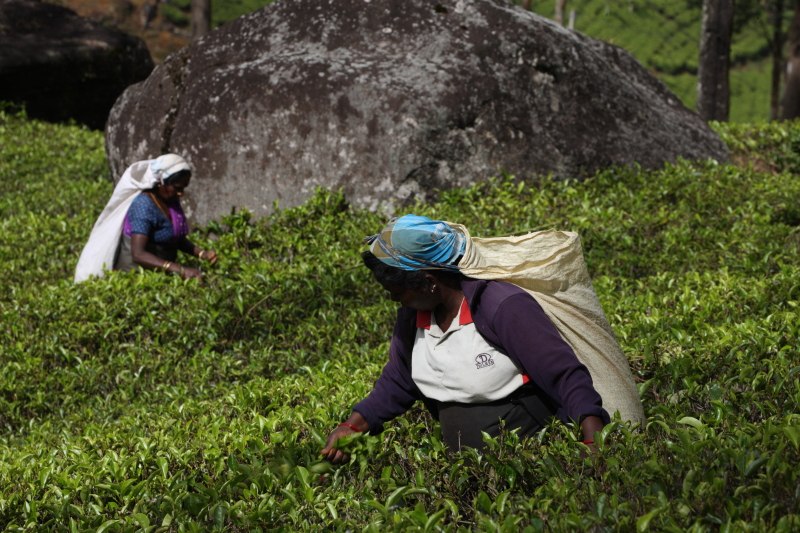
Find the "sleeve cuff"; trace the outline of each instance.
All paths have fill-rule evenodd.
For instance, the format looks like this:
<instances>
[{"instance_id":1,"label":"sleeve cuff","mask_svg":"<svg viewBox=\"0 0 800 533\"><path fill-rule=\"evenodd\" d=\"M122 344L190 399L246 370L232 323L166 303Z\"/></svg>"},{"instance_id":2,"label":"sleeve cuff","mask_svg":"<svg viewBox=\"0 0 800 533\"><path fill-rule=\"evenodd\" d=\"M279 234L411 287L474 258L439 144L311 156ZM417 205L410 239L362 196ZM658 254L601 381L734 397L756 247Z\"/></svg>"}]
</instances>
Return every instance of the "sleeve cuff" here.
<instances>
[{"instance_id":1,"label":"sleeve cuff","mask_svg":"<svg viewBox=\"0 0 800 533\"><path fill-rule=\"evenodd\" d=\"M383 423L374 414L373 410L371 409L367 398L361 401L354 406L352 410L361 414L367 422L369 427L368 434L371 435L377 435L383 432Z\"/></svg>"},{"instance_id":2,"label":"sleeve cuff","mask_svg":"<svg viewBox=\"0 0 800 533\"><path fill-rule=\"evenodd\" d=\"M600 418L605 426L610 423L610 417L607 411L603 407L592 404L586 404L584 405L580 405L576 410L575 420L584 418L590 416L595 416Z\"/></svg>"}]
</instances>

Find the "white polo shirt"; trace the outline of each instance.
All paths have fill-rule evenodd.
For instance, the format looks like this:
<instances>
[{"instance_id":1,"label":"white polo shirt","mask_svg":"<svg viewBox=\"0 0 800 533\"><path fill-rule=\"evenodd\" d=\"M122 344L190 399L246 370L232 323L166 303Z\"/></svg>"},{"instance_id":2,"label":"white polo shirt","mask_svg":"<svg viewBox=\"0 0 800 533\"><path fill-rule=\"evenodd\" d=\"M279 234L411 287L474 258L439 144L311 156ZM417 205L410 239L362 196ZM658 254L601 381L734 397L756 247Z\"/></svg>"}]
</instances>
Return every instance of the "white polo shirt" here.
<instances>
[{"instance_id":1,"label":"white polo shirt","mask_svg":"<svg viewBox=\"0 0 800 533\"><path fill-rule=\"evenodd\" d=\"M505 398L529 380L528 376L512 362L510 358L490 345L475 328L467 302L464 298L457 315L446 332L442 332L431 311L417 311L417 328L412 355L412 378L424 396L444 402L485 403Z\"/></svg>"}]
</instances>

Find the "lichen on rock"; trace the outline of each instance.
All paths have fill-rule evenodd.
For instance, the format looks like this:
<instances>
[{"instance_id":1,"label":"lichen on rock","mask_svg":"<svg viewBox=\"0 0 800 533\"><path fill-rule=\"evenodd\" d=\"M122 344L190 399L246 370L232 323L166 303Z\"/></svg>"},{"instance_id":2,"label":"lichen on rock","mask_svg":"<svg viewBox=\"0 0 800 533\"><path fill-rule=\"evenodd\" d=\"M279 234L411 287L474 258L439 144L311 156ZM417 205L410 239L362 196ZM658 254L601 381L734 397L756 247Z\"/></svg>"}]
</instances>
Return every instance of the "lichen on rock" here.
<instances>
[{"instance_id":1,"label":"lichen on rock","mask_svg":"<svg viewBox=\"0 0 800 533\"><path fill-rule=\"evenodd\" d=\"M109 163L118 177L129 163L168 151L182 153L194 166L196 178L186 200L200 224L237 207L245 206L260 216L270 214L276 199L282 208L302 204L317 186L342 188L349 202L358 207L389 210L417 199L432 200L440 189L465 186L497 174L502 169L522 179L551 174L557 178L584 177L607 166L637 164L650 169L677 158L729 160L727 148L717 135L624 50L562 27L503 0L410 0L317 2L309 0L283 0L224 25L162 63L147 80L128 89L113 108L106 132Z\"/></svg>"}]
</instances>

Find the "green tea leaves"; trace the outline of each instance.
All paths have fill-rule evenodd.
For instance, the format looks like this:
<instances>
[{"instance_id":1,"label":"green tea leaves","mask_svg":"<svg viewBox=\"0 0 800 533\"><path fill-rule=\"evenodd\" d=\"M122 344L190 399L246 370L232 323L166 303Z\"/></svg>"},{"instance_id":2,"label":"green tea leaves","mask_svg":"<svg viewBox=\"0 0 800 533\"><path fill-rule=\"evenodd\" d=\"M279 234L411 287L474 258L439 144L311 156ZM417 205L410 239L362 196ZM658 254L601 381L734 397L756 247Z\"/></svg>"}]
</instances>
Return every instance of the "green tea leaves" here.
<instances>
[{"instance_id":1,"label":"green tea leaves","mask_svg":"<svg viewBox=\"0 0 800 533\"><path fill-rule=\"evenodd\" d=\"M100 135L69 126L48 125L0 112L0 429L0 522L7 531L340 531L794 531L800 526L796 513L800 482L800 351L800 241L792 213L800 194L793 152L800 128L792 123L741 127L719 125L736 150L770 162L770 172L727 165L681 162L651 172L633 168L609 169L583 182L519 181L506 177L441 194L439 203L409 207L409 211L466 224L475 236L501 235L548 227L580 231L597 294L629 360L648 419L640 428L614 421L596 435L598 451L588 456L579 431L555 422L535 439L521 440L513 432L487 441L487 449L450 454L441 442L438 423L418 404L375 435L355 434L336 443L352 457L348 464L333 465L318 456L329 434L371 390L384 364L396 309L359 263L362 237L381 228L386 216L352 209L337 192L320 191L304 205L259 221L237 210L191 235L198 243L213 244L221 259L200 285L152 272L119 274L75 286L69 281L78 253L110 192Z\"/></svg>"}]
</instances>

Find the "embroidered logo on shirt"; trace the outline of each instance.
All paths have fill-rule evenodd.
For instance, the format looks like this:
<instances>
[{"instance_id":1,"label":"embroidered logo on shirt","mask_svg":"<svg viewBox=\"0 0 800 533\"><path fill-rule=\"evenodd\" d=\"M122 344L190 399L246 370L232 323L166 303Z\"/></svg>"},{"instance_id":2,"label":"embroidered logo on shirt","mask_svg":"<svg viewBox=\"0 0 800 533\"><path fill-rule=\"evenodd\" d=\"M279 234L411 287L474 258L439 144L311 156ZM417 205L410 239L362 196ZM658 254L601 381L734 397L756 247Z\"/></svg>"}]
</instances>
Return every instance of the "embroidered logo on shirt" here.
<instances>
[{"instance_id":1,"label":"embroidered logo on shirt","mask_svg":"<svg viewBox=\"0 0 800 533\"><path fill-rule=\"evenodd\" d=\"M480 353L475 359L477 369L480 369L494 365L495 363L494 361L488 353Z\"/></svg>"}]
</instances>

